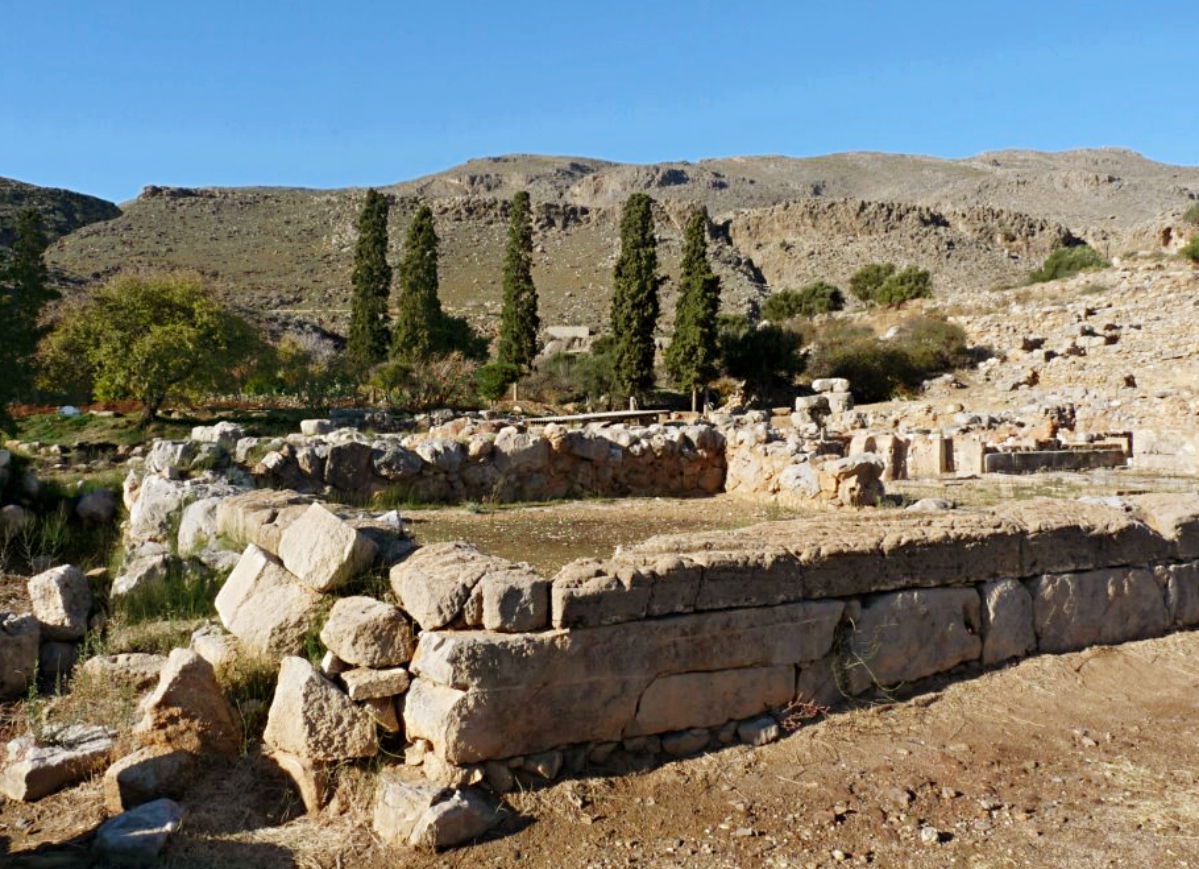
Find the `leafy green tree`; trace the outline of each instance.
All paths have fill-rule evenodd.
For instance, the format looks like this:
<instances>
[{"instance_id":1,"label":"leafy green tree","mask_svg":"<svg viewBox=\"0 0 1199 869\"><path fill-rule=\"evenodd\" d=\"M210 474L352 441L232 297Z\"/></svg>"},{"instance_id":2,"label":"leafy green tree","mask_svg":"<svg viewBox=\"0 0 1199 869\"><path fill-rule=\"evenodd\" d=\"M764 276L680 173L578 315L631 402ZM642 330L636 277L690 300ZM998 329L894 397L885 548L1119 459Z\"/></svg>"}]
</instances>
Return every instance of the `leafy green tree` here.
<instances>
[{"instance_id":1,"label":"leafy green tree","mask_svg":"<svg viewBox=\"0 0 1199 869\"><path fill-rule=\"evenodd\" d=\"M1070 277L1086 269L1104 268L1110 265L1100 254L1088 245L1084 244L1058 248L1049 255L1039 269L1033 271L1028 278L1031 284Z\"/></svg>"},{"instance_id":2,"label":"leafy green tree","mask_svg":"<svg viewBox=\"0 0 1199 869\"><path fill-rule=\"evenodd\" d=\"M892 263L887 262L883 263L870 263L857 270L850 278L849 287L854 296L865 302L871 302L875 300L878 291L886 280L896 273L897 267Z\"/></svg>"},{"instance_id":3,"label":"leafy green tree","mask_svg":"<svg viewBox=\"0 0 1199 869\"><path fill-rule=\"evenodd\" d=\"M880 304L895 306L912 299L932 296L932 287L931 272L911 265L887 277L875 293L874 300Z\"/></svg>"},{"instance_id":4,"label":"leafy green tree","mask_svg":"<svg viewBox=\"0 0 1199 869\"><path fill-rule=\"evenodd\" d=\"M803 352L803 336L791 329L771 323L754 324L742 315L725 315L720 317L719 334L722 369L730 376L745 380L753 393L759 397L765 397L773 390L792 386L795 378L804 371L806 360Z\"/></svg>"},{"instance_id":5,"label":"leafy green tree","mask_svg":"<svg viewBox=\"0 0 1199 869\"><path fill-rule=\"evenodd\" d=\"M801 316L809 317L818 314L842 310L844 306L844 297L840 289L833 285L821 280L807 285L798 290L784 290L770 296L762 306L762 317L773 322L781 322Z\"/></svg>"},{"instance_id":6,"label":"leafy green tree","mask_svg":"<svg viewBox=\"0 0 1199 869\"><path fill-rule=\"evenodd\" d=\"M708 214L702 209L690 218L685 231L680 294L676 312L674 337L666 352L666 364L672 378L678 386L691 392L692 411L696 410L698 390L705 387L716 375L719 352L717 322L720 299L720 281L711 268L707 258L706 238L708 229Z\"/></svg>"},{"instance_id":7,"label":"leafy green tree","mask_svg":"<svg viewBox=\"0 0 1199 869\"><path fill-rule=\"evenodd\" d=\"M358 222L358 233L352 276L351 323L346 355L355 370L364 371L387 358L390 341L388 306L391 290L392 270L387 261L389 200L373 189L368 190Z\"/></svg>"},{"instance_id":8,"label":"leafy green tree","mask_svg":"<svg viewBox=\"0 0 1199 869\"><path fill-rule=\"evenodd\" d=\"M496 401L503 397L508 387L520 379L522 372L518 367L512 364L503 362L496 362L480 367L476 373L476 382L479 394L488 401Z\"/></svg>"},{"instance_id":9,"label":"leafy green tree","mask_svg":"<svg viewBox=\"0 0 1199 869\"><path fill-rule=\"evenodd\" d=\"M151 422L166 401L193 400L215 392L237 388L260 361L266 348L254 328L209 297L197 276L184 274L117 276L65 312L54 331L42 342L40 353L44 363L44 385L54 389L87 389L99 400L137 399L144 404L141 426Z\"/></svg>"},{"instance_id":10,"label":"leafy green tree","mask_svg":"<svg viewBox=\"0 0 1199 869\"><path fill-rule=\"evenodd\" d=\"M11 428L11 422L6 410L8 403L28 396L33 383L35 349L42 332L38 323L43 306L58 295L49 285L49 276L44 260L44 253L48 245L42 218L38 210L24 209L18 216L14 241L9 256L0 265L0 429Z\"/></svg>"},{"instance_id":11,"label":"leafy green tree","mask_svg":"<svg viewBox=\"0 0 1199 869\"><path fill-rule=\"evenodd\" d=\"M439 282L438 273L439 256L438 243L432 212L428 205L421 205L407 231L404 256L400 265L400 293L391 349L392 358L409 364L430 360L439 354L444 338L442 331L443 314L438 297Z\"/></svg>"},{"instance_id":12,"label":"leafy green tree","mask_svg":"<svg viewBox=\"0 0 1199 869\"><path fill-rule=\"evenodd\" d=\"M628 396L634 397L649 390L654 385L654 331L659 313L658 287L661 279L657 272L658 262L653 226L652 199L644 193L634 193L626 200L621 221L621 251L614 270L614 288L610 317L612 334L615 340L614 355L615 370L620 389Z\"/></svg>"},{"instance_id":13,"label":"leafy green tree","mask_svg":"<svg viewBox=\"0 0 1199 869\"><path fill-rule=\"evenodd\" d=\"M530 370L538 351L537 337L540 324L538 313L538 298L532 275L533 228L529 193L521 191L514 196L509 222L508 237L503 266L503 303L499 333L498 362L516 368L522 373Z\"/></svg>"}]
</instances>

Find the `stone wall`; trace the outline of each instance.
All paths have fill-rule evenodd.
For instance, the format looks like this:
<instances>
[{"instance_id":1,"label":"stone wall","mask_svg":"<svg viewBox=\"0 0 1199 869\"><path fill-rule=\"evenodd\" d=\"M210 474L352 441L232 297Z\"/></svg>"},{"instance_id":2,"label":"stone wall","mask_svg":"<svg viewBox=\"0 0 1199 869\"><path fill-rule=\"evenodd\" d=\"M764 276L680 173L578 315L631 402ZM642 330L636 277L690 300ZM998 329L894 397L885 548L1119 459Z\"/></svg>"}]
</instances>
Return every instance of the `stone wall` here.
<instances>
[{"instance_id":1,"label":"stone wall","mask_svg":"<svg viewBox=\"0 0 1199 869\"><path fill-rule=\"evenodd\" d=\"M717 745L748 720L791 704L830 704L879 686L892 688L967 665L990 665L1037 652L1058 652L1154 636L1199 624L1199 495L1127 497L1119 506L1041 499L978 512L831 514L728 532L655 537L603 561L583 560L566 566L551 582L457 543L425 548L392 569L391 580L397 599L421 626L402 712L406 735L437 770L519 768L531 758L607 756L608 752Z\"/></svg>"}]
</instances>

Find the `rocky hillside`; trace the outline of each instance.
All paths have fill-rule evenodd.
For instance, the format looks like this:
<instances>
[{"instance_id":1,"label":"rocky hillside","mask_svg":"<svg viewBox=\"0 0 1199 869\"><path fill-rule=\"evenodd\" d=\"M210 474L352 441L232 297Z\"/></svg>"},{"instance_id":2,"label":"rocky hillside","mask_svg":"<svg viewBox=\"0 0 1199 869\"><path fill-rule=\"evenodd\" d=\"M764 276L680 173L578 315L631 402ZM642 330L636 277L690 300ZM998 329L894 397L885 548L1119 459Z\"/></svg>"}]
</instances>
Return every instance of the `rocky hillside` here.
<instances>
[{"instance_id":1,"label":"rocky hillside","mask_svg":"<svg viewBox=\"0 0 1199 869\"><path fill-rule=\"evenodd\" d=\"M1173 250L1186 238L1180 215L1199 195L1199 169L1157 164L1129 151L1105 149L1056 153L996 152L962 160L861 153L812 158L752 157L646 165L619 164L581 158L518 155L474 160L445 172L384 188L393 196L392 259L399 260L404 232L419 199L432 202L442 242L442 296L445 306L486 326L494 323L500 304L499 277L508 198L520 188L532 192L537 216L535 275L542 298L543 322L602 326L607 314L621 203L633 191L648 191L658 203L657 221L667 282L663 291L667 323L672 312L683 221L688 210L703 203L714 217L712 251L724 283L726 309L741 310L774 292L820 278L843 282L854 269L871 260L888 259L932 269L938 295L957 296L1017 283L1059 244L1085 239L1112 256L1130 249ZM265 188L199 189L148 187L118 218L74 232L53 246L51 264L88 282L128 267L199 269L227 299L247 310L298 316L338 330L344 324L356 217L363 191Z\"/></svg>"},{"instance_id":2,"label":"rocky hillside","mask_svg":"<svg viewBox=\"0 0 1199 869\"><path fill-rule=\"evenodd\" d=\"M41 187L6 178L0 177L0 249L12 244L18 213L31 206L41 211L50 239L57 239L85 225L118 217L121 212L116 205L105 200L63 189Z\"/></svg>"}]
</instances>

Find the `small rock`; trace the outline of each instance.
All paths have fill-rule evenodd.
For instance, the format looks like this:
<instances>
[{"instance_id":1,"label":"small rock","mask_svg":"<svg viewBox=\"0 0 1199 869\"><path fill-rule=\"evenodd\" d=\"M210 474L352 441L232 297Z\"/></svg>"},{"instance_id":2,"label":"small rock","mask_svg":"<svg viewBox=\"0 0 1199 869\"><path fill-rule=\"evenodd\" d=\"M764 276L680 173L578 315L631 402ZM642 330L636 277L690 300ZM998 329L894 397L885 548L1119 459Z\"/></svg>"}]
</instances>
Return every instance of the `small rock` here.
<instances>
[{"instance_id":1,"label":"small rock","mask_svg":"<svg viewBox=\"0 0 1199 869\"><path fill-rule=\"evenodd\" d=\"M926 845L937 844L941 838L941 833L934 827L927 825L923 825L919 831L919 837L921 842Z\"/></svg>"},{"instance_id":2,"label":"small rock","mask_svg":"<svg viewBox=\"0 0 1199 869\"><path fill-rule=\"evenodd\" d=\"M95 853L108 865L153 865L170 835L179 828L183 815L182 806L166 798L147 803L108 820L97 831L92 847Z\"/></svg>"},{"instance_id":3,"label":"small rock","mask_svg":"<svg viewBox=\"0 0 1199 869\"><path fill-rule=\"evenodd\" d=\"M385 669L357 668L343 672L341 676L351 700L355 701L396 696L405 692L410 682L408 671L402 667Z\"/></svg>"},{"instance_id":4,"label":"small rock","mask_svg":"<svg viewBox=\"0 0 1199 869\"><path fill-rule=\"evenodd\" d=\"M754 746L762 746L778 740L781 733L778 723L771 715L761 715L750 719L740 722L737 728L737 735L742 742Z\"/></svg>"},{"instance_id":5,"label":"small rock","mask_svg":"<svg viewBox=\"0 0 1199 869\"><path fill-rule=\"evenodd\" d=\"M87 631L87 620L92 604L92 594L86 578L76 566L63 565L39 574L28 580L27 587L32 603L33 612L41 626L41 636L43 640L61 640L68 641L81 639Z\"/></svg>"}]
</instances>

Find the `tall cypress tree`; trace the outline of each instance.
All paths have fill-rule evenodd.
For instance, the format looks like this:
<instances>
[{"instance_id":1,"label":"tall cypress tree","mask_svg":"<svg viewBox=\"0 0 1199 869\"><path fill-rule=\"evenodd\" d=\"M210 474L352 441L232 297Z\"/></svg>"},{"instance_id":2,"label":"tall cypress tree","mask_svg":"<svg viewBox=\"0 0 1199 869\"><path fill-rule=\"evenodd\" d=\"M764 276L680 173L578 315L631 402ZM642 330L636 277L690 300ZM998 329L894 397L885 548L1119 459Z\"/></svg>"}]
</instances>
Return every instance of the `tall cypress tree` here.
<instances>
[{"instance_id":1,"label":"tall cypress tree","mask_svg":"<svg viewBox=\"0 0 1199 869\"><path fill-rule=\"evenodd\" d=\"M28 208L18 215L15 238L9 256L0 269L0 427L9 424L5 408L8 403L27 396L32 388L34 366L33 357L43 330L39 328L38 321L43 305L59 295L49 286L49 274L43 257L48 244L42 217L36 209Z\"/></svg>"},{"instance_id":2,"label":"tall cypress tree","mask_svg":"<svg viewBox=\"0 0 1199 869\"><path fill-rule=\"evenodd\" d=\"M696 410L696 393L714 378L717 372L718 342L717 318L719 307L720 281L711 269L707 256L708 215L705 209L693 214L688 222L685 232L679 296L676 309L674 338L666 353L666 364L672 378L679 387L692 391L692 411Z\"/></svg>"},{"instance_id":3,"label":"tall cypress tree","mask_svg":"<svg viewBox=\"0 0 1199 869\"><path fill-rule=\"evenodd\" d=\"M443 352L443 315L438 297L438 242L431 208L423 204L418 210L407 232L404 256L400 265L400 293L391 349L391 357L404 362L415 363L427 360Z\"/></svg>"},{"instance_id":4,"label":"tall cypress tree","mask_svg":"<svg viewBox=\"0 0 1199 869\"><path fill-rule=\"evenodd\" d=\"M613 358L616 378L622 389L632 398L652 388L654 381L654 330L659 313L657 260L656 243L653 230L652 199L644 193L634 193L626 200L621 221L621 251L614 270L614 284L610 320L615 344Z\"/></svg>"},{"instance_id":5,"label":"tall cypress tree","mask_svg":"<svg viewBox=\"0 0 1199 869\"><path fill-rule=\"evenodd\" d=\"M503 299L497 356L500 363L514 366L522 371L528 371L537 355L537 336L540 324L538 313L538 298L532 275L532 218L529 193L521 191L513 197L503 269Z\"/></svg>"},{"instance_id":6,"label":"tall cypress tree","mask_svg":"<svg viewBox=\"0 0 1199 869\"><path fill-rule=\"evenodd\" d=\"M392 270L387 261L389 200L374 189L369 189L358 222L358 232L352 277L351 321L347 352L350 362L357 370L361 371L387 359L391 337L388 320L388 304L391 290Z\"/></svg>"}]
</instances>

